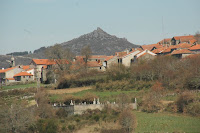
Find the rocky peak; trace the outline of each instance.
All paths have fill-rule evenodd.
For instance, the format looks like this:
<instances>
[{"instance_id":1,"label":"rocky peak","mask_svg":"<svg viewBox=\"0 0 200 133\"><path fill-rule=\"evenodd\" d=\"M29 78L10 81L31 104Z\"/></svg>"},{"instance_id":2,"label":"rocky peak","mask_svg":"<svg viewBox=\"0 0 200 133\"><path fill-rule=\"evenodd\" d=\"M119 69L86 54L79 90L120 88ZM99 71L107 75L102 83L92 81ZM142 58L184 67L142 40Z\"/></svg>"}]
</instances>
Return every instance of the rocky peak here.
<instances>
[{"instance_id":1,"label":"rocky peak","mask_svg":"<svg viewBox=\"0 0 200 133\"><path fill-rule=\"evenodd\" d=\"M111 37L111 35L110 35L103 30L99 27L97 27L97 29L90 33L84 35L81 37L88 38L98 38L103 39Z\"/></svg>"}]
</instances>

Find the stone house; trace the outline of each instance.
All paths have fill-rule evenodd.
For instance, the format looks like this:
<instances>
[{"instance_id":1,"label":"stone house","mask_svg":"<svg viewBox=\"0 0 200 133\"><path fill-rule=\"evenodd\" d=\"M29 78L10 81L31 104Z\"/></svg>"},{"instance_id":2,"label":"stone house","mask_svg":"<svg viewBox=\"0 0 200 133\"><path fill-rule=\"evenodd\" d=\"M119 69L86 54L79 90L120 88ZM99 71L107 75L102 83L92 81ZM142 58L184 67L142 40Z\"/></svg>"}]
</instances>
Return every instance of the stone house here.
<instances>
[{"instance_id":1,"label":"stone house","mask_svg":"<svg viewBox=\"0 0 200 133\"><path fill-rule=\"evenodd\" d=\"M155 58L157 54L154 53L148 50L145 50L135 55L134 62L136 62L146 60L150 60Z\"/></svg>"},{"instance_id":2,"label":"stone house","mask_svg":"<svg viewBox=\"0 0 200 133\"><path fill-rule=\"evenodd\" d=\"M9 82L14 82L13 79L13 77L14 75L23 71L23 69L18 66L16 67L9 68L5 69L3 67L0 71L0 77L1 83L6 84L11 83Z\"/></svg>"},{"instance_id":3,"label":"stone house","mask_svg":"<svg viewBox=\"0 0 200 133\"><path fill-rule=\"evenodd\" d=\"M107 57L103 63L103 66L106 70L108 68L113 64L117 64L118 62L118 57L116 56L107 56Z\"/></svg>"},{"instance_id":4,"label":"stone house","mask_svg":"<svg viewBox=\"0 0 200 133\"><path fill-rule=\"evenodd\" d=\"M42 70L45 70L42 68L46 67L45 68L51 67L51 66L56 64L57 63L53 60L45 59L32 59L31 63L30 64L31 68L34 68L34 75L33 73L34 77L34 80L37 80L42 81L42 78L46 78L42 76L46 76L47 75L43 74Z\"/></svg>"},{"instance_id":5,"label":"stone house","mask_svg":"<svg viewBox=\"0 0 200 133\"><path fill-rule=\"evenodd\" d=\"M174 50L171 54L171 55L179 58L183 58L192 54L193 54L195 53L187 49L180 49L178 50Z\"/></svg>"},{"instance_id":6,"label":"stone house","mask_svg":"<svg viewBox=\"0 0 200 133\"><path fill-rule=\"evenodd\" d=\"M25 82L29 82L34 80L33 77L33 75L27 72L21 72L17 74L16 73L13 77L15 78L15 81Z\"/></svg>"},{"instance_id":7,"label":"stone house","mask_svg":"<svg viewBox=\"0 0 200 133\"><path fill-rule=\"evenodd\" d=\"M196 53L200 53L200 44L197 44L189 48L189 50L195 52Z\"/></svg>"},{"instance_id":8,"label":"stone house","mask_svg":"<svg viewBox=\"0 0 200 133\"><path fill-rule=\"evenodd\" d=\"M122 56L123 57L118 57L118 64L123 64L125 66L130 67L134 60L134 56L139 53L141 52L138 50L134 50L136 51L127 52L127 54Z\"/></svg>"}]
</instances>

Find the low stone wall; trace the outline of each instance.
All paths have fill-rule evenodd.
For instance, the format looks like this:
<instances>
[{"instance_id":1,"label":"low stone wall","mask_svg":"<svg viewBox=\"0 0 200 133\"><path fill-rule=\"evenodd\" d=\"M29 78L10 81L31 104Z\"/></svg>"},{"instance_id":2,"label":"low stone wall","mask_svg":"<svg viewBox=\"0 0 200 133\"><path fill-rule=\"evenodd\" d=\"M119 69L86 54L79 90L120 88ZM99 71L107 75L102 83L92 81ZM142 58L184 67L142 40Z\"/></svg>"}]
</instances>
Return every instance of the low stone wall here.
<instances>
[{"instance_id":1,"label":"low stone wall","mask_svg":"<svg viewBox=\"0 0 200 133\"><path fill-rule=\"evenodd\" d=\"M61 108L65 109L68 113L70 115L78 114L80 115L85 111L89 109L93 110L97 109L101 110L106 106L110 106L112 108L116 108L120 106L120 105L112 103L108 103L110 104L88 104L72 105L67 105L59 106L55 105L53 106L57 109ZM137 103L129 103L131 104L126 104L125 107L128 107L132 109L137 109Z\"/></svg>"}]
</instances>

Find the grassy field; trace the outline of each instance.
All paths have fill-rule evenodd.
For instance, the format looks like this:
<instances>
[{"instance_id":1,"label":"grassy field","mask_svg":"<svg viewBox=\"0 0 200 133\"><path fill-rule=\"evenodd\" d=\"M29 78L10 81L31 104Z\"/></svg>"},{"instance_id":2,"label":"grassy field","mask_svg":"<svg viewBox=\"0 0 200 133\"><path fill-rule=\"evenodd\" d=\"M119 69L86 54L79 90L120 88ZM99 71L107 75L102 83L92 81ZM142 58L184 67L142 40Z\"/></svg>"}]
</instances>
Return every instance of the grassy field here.
<instances>
[{"instance_id":1,"label":"grassy field","mask_svg":"<svg viewBox=\"0 0 200 133\"><path fill-rule=\"evenodd\" d=\"M138 124L136 130L136 132L194 132L200 132L200 118L193 117L181 115L166 113L151 113L137 112L135 111L136 116Z\"/></svg>"},{"instance_id":2,"label":"grassy field","mask_svg":"<svg viewBox=\"0 0 200 133\"><path fill-rule=\"evenodd\" d=\"M22 84L14 85L2 86L2 90L8 90L15 89L19 89L32 88L37 87L37 83L29 83L27 84ZM50 86L51 85L42 84L41 82L40 87Z\"/></svg>"},{"instance_id":3,"label":"grassy field","mask_svg":"<svg viewBox=\"0 0 200 133\"><path fill-rule=\"evenodd\" d=\"M94 89L90 89L88 90L84 90L79 92L73 93L70 94L72 95L81 97L83 96L87 93L91 93L97 95L100 99L101 102L109 101L111 102L116 101L116 96L117 96L122 93L128 94L134 96L138 95L138 91L134 90L128 91L109 91L103 92L95 91ZM51 101L55 101L61 97L65 95L70 95L68 94L53 94L55 95L51 95L50 98Z\"/></svg>"},{"instance_id":4,"label":"grassy field","mask_svg":"<svg viewBox=\"0 0 200 133\"><path fill-rule=\"evenodd\" d=\"M31 83L29 84L24 84L14 85L4 86L3 85L2 90L17 89L22 89L26 88L37 87L37 83Z\"/></svg>"}]
</instances>

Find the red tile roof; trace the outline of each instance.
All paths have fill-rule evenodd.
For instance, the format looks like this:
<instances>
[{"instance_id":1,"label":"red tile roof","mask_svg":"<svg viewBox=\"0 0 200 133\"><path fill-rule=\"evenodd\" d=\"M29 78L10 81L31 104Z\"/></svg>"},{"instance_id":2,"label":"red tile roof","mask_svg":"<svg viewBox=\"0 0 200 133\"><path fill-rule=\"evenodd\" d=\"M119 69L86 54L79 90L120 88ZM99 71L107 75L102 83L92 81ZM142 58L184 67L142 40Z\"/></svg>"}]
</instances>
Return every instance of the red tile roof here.
<instances>
[{"instance_id":1,"label":"red tile roof","mask_svg":"<svg viewBox=\"0 0 200 133\"><path fill-rule=\"evenodd\" d=\"M191 39L193 40L189 40L190 44L193 44L198 41L195 39Z\"/></svg>"},{"instance_id":2,"label":"red tile roof","mask_svg":"<svg viewBox=\"0 0 200 133\"><path fill-rule=\"evenodd\" d=\"M194 39L194 36L193 35L190 35L186 36L174 36L175 41L176 40L181 40L179 41L184 42Z\"/></svg>"},{"instance_id":3,"label":"red tile roof","mask_svg":"<svg viewBox=\"0 0 200 133\"><path fill-rule=\"evenodd\" d=\"M15 68L16 67L12 67L12 68L3 69L3 71L1 68L0 73L4 73L11 70Z\"/></svg>"},{"instance_id":4,"label":"red tile roof","mask_svg":"<svg viewBox=\"0 0 200 133\"><path fill-rule=\"evenodd\" d=\"M30 65L29 65L22 66L23 69L26 70L30 68Z\"/></svg>"},{"instance_id":5,"label":"red tile roof","mask_svg":"<svg viewBox=\"0 0 200 133\"><path fill-rule=\"evenodd\" d=\"M143 45L140 47L144 50L146 50L146 49L151 51L153 48L153 47L158 48L164 47L162 45L158 44L151 44L149 45Z\"/></svg>"},{"instance_id":6,"label":"red tile roof","mask_svg":"<svg viewBox=\"0 0 200 133\"><path fill-rule=\"evenodd\" d=\"M5 78L8 80L16 80L13 78Z\"/></svg>"},{"instance_id":7,"label":"red tile roof","mask_svg":"<svg viewBox=\"0 0 200 133\"><path fill-rule=\"evenodd\" d=\"M178 50L175 50L171 53L172 55L177 54L192 54L193 52L187 49L182 49Z\"/></svg>"},{"instance_id":8,"label":"red tile roof","mask_svg":"<svg viewBox=\"0 0 200 133\"><path fill-rule=\"evenodd\" d=\"M161 48L155 49L152 51L150 51L156 54L161 53L167 48L163 47Z\"/></svg>"},{"instance_id":9,"label":"red tile roof","mask_svg":"<svg viewBox=\"0 0 200 133\"><path fill-rule=\"evenodd\" d=\"M88 67L101 67L102 65L95 61L88 61L87 64Z\"/></svg>"},{"instance_id":10,"label":"red tile roof","mask_svg":"<svg viewBox=\"0 0 200 133\"><path fill-rule=\"evenodd\" d=\"M127 54L127 52L116 52L115 55L118 55L116 56L121 57Z\"/></svg>"},{"instance_id":11,"label":"red tile roof","mask_svg":"<svg viewBox=\"0 0 200 133\"><path fill-rule=\"evenodd\" d=\"M104 59L108 56L104 55L93 55L88 58L90 59Z\"/></svg>"},{"instance_id":12,"label":"red tile roof","mask_svg":"<svg viewBox=\"0 0 200 133\"><path fill-rule=\"evenodd\" d=\"M22 76L34 76L32 74L25 72L21 72L19 73L14 75L13 77Z\"/></svg>"},{"instance_id":13,"label":"red tile roof","mask_svg":"<svg viewBox=\"0 0 200 133\"><path fill-rule=\"evenodd\" d=\"M200 44L196 44L198 45L195 45L188 49L193 50L200 50Z\"/></svg>"},{"instance_id":14,"label":"red tile roof","mask_svg":"<svg viewBox=\"0 0 200 133\"><path fill-rule=\"evenodd\" d=\"M158 44L165 44L166 42L169 43L171 42L171 38L166 38L162 40L157 43Z\"/></svg>"},{"instance_id":15,"label":"red tile roof","mask_svg":"<svg viewBox=\"0 0 200 133\"><path fill-rule=\"evenodd\" d=\"M107 61L113 58L115 56L107 56L105 60L106 61Z\"/></svg>"}]
</instances>

